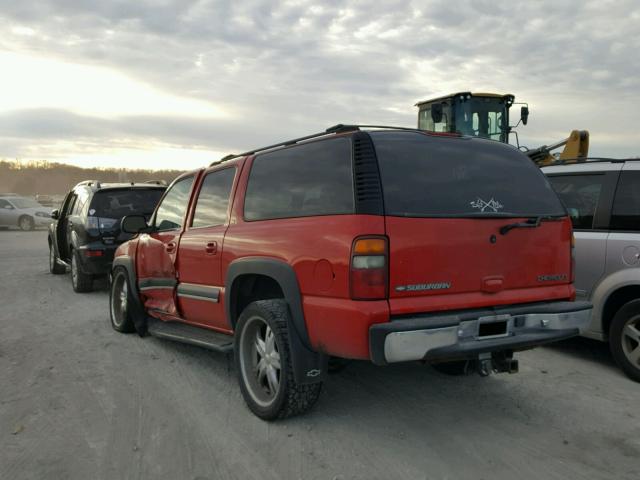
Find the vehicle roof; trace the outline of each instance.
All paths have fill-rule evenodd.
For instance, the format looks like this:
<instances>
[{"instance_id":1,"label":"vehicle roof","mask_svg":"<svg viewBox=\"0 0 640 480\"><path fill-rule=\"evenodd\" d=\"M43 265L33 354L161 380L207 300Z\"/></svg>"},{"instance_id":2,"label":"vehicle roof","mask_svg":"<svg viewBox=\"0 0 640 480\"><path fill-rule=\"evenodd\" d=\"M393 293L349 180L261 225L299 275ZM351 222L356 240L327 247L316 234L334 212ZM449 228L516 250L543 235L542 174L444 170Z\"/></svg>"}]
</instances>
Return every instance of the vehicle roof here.
<instances>
[{"instance_id":1,"label":"vehicle roof","mask_svg":"<svg viewBox=\"0 0 640 480\"><path fill-rule=\"evenodd\" d=\"M22 199L20 198L32 199L32 197L15 194L0 194L0 198L9 199Z\"/></svg>"},{"instance_id":2,"label":"vehicle roof","mask_svg":"<svg viewBox=\"0 0 640 480\"><path fill-rule=\"evenodd\" d=\"M476 92L478 93L468 92L457 92L451 94L417 102L414 106L420 106L424 104L451 98L456 96L465 95L469 95L477 97L503 98L508 97L515 97L511 94L484 93Z\"/></svg>"},{"instance_id":3,"label":"vehicle roof","mask_svg":"<svg viewBox=\"0 0 640 480\"><path fill-rule=\"evenodd\" d=\"M81 183L76 185L73 189L85 188L95 192L106 190L121 189L125 188L130 189L166 189L168 185L163 185L154 183L134 182L118 182L110 183L94 182L96 183L85 184Z\"/></svg>"},{"instance_id":4,"label":"vehicle roof","mask_svg":"<svg viewBox=\"0 0 640 480\"><path fill-rule=\"evenodd\" d=\"M269 151L275 151L286 148L315 141L324 140L341 136L350 136L360 131L373 132L383 131L398 132L418 133L434 137L462 138L490 142L491 144L498 143L515 149L516 147L491 140L483 139L473 136L465 136L458 133L438 132L427 131L415 128L379 125L363 125L337 124L321 132L263 147L258 148L238 154L231 154L226 156L221 159L211 163L208 167L211 167L235 160L239 162L242 158Z\"/></svg>"},{"instance_id":5,"label":"vehicle roof","mask_svg":"<svg viewBox=\"0 0 640 480\"><path fill-rule=\"evenodd\" d=\"M559 160L549 165L543 166L542 169L545 172L560 172L581 171L585 170L596 171L619 170L623 164L629 163L633 162L640 166L640 158L601 158L592 157L585 159L579 159Z\"/></svg>"}]
</instances>

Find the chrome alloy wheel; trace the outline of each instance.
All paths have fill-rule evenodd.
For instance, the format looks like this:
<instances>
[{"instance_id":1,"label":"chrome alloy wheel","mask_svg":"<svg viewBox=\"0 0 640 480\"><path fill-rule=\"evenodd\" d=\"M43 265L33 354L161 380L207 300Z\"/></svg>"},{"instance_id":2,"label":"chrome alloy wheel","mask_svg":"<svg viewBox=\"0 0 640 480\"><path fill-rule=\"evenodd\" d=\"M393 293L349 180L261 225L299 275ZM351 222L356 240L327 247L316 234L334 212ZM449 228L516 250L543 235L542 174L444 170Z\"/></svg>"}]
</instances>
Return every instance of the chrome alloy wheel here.
<instances>
[{"instance_id":1,"label":"chrome alloy wheel","mask_svg":"<svg viewBox=\"0 0 640 480\"><path fill-rule=\"evenodd\" d=\"M623 328L621 342L622 340L622 349L627 360L636 368L640 369L640 315L636 315L631 317L626 323Z\"/></svg>"},{"instance_id":2,"label":"chrome alloy wheel","mask_svg":"<svg viewBox=\"0 0 640 480\"><path fill-rule=\"evenodd\" d=\"M261 317L255 316L248 320L241 334L240 345L240 366L243 379L249 393L255 402L264 407L270 406L276 398L280 390L281 378L281 370L280 355L274 333L268 324Z\"/></svg>"},{"instance_id":3,"label":"chrome alloy wheel","mask_svg":"<svg viewBox=\"0 0 640 480\"><path fill-rule=\"evenodd\" d=\"M23 216L19 221L19 228L24 231L28 231L33 230L33 222L30 217Z\"/></svg>"},{"instance_id":4,"label":"chrome alloy wheel","mask_svg":"<svg viewBox=\"0 0 640 480\"><path fill-rule=\"evenodd\" d=\"M71 262L71 270L72 284L77 287L78 281L78 267L77 262L75 258L75 255L72 255Z\"/></svg>"},{"instance_id":5,"label":"chrome alloy wheel","mask_svg":"<svg viewBox=\"0 0 640 480\"><path fill-rule=\"evenodd\" d=\"M111 305L111 315L113 323L117 328L122 326L127 314L128 298L128 289L126 279L124 275L117 275L112 286Z\"/></svg>"},{"instance_id":6,"label":"chrome alloy wheel","mask_svg":"<svg viewBox=\"0 0 640 480\"><path fill-rule=\"evenodd\" d=\"M50 245L49 251L50 250L49 260L50 266L50 270L53 271L56 265L56 260L54 251L53 246Z\"/></svg>"}]
</instances>

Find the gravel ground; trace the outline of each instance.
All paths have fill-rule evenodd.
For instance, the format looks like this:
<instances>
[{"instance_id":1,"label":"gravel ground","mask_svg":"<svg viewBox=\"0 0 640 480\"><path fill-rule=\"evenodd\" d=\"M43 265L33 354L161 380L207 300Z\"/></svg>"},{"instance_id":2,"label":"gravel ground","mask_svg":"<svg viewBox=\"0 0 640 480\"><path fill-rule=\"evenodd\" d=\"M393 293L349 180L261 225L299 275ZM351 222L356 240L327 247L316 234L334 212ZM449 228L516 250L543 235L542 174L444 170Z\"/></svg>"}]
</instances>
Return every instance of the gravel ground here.
<instances>
[{"instance_id":1,"label":"gravel ground","mask_svg":"<svg viewBox=\"0 0 640 480\"><path fill-rule=\"evenodd\" d=\"M329 378L316 408L306 416L269 424L258 419L245 408L237 383L232 359L206 350L152 338L117 334L108 323L108 291L104 281L93 294L73 294L68 275L54 276L47 272L46 232L0 231L0 267L5 279L0 288L0 479L313 479L640 479L640 386L625 377L615 368L605 345L582 338L519 354L521 373L514 375L447 377L426 366L411 364L382 368L358 362Z\"/></svg>"}]
</instances>

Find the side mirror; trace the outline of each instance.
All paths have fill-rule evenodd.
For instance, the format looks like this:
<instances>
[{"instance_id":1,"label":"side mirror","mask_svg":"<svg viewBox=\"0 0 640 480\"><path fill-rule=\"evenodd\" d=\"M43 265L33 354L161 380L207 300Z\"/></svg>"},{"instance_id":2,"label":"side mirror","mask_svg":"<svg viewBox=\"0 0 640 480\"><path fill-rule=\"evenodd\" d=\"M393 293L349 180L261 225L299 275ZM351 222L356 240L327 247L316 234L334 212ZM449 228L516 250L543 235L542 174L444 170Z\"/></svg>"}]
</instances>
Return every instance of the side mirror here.
<instances>
[{"instance_id":1,"label":"side mirror","mask_svg":"<svg viewBox=\"0 0 640 480\"><path fill-rule=\"evenodd\" d=\"M12 210L15 208L13 207L12 206L7 204L7 205L4 206L4 209L8 210Z\"/></svg>"},{"instance_id":2,"label":"side mirror","mask_svg":"<svg viewBox=\"0 0 640 480\"><path fill-rule=\"evenodd\" d=\"M146 221L145 217L142 215L129 215L122 218L120 227L122 232L128 233L135 234L145 231L149 228Z\"/></svg>"},{"instance_id":3,"label":"side mirror","mask_svg":"<svg viewBox=\"0 0 640 480\"><path fill-rule=\"evenodd\" d=\"M55 220L58 220L60 216L60 214L59 209L55 209L50 213L50 217Z\"/></svg>"},{"instance_id":4,"label":"side mirror","mask_svg":"<svg viewBox=\"0 0 640 480\"><path fill-rule=\"evenodd\" d=\"M442 122L443 112L443 108L441 103L439 103L431 105L431 116L434 123L440 123Z\"/></svg>"},{"instance_id":5,"label":"side mirror","mask_svg":"<svg viewBox=\"0 0 640 480\"><path fill-rule=\"evenodd\" d=\"M523 125L527 125L528 120L529 110L527 106L522 106L521 109L521 120L523 124Z\"/></svg>"}]
</instances>

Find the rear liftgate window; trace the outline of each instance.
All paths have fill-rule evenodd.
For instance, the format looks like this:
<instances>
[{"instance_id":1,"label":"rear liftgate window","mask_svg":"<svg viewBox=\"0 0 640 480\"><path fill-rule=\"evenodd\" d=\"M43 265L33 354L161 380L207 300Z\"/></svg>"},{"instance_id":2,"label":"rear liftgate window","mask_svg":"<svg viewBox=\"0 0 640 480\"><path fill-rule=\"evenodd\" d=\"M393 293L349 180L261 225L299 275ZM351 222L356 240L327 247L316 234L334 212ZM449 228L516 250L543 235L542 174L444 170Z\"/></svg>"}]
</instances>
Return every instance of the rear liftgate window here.
<instances>
[{"instance_id":1,"label":"rear liftgate window","mask_svg":"<svg viewBox=\"0 0 640 480\"><path fill-rule=\"evenodd\" d=\"M254 161L250 175L245 200L244 214L246 220L258 220L323 215L346 214L354 212L354 201L351 162L351 142L347 137L313 142L259 155Z\"/></svg>"},{"instance_id":2,"label":"rear liftgate window","mask_svg":"<svg viewBox=\"0 0 640 480\"><path fill-rule=\"evenodd\" d=\"M115 228L124 216L135 214L141 214L150 217L154 210L157 203L164 191L163 189L151 189L138 188L134 189L113 189L100 191L96 193L92 201L88 212L91 217L98 217L101 230ZM78 203L76 203L76 208L81 208L83 206L78 207Z\"/></svg>"},{"instance_id":3,"label":"rear liftgate window","mask_svg":"<svg viewBox=\"0 0 640 480\"><path fill-rule=\"evenodd\" d=\"M384 195L385 210L387 215L413 217L459 217L496 216L525 217L566 215L564 208L543 174L525 155L511 147L495 142L469 139L435 137L416 132L371 132L378 158Z\"/></svg>"}]
</instances>

